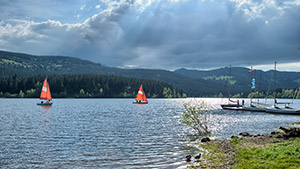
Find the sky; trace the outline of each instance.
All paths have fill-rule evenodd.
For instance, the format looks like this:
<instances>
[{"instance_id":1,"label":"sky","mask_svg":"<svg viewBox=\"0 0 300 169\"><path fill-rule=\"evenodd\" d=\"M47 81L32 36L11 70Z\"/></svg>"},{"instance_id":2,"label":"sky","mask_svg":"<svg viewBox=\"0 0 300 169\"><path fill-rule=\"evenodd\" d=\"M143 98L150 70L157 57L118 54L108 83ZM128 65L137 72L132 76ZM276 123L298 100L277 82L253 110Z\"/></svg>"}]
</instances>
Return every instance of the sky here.
<instances>
[{"instance_id":1,"label":"sky","mask_svg":"<svg viewBox=\"0 0 300 169\"><path fill-rule=\"evenodd\" d=\"M51 55L70 56L88 60L108 66L127 68L145 68L174 70L179 68L198 69L204 70L229 66L242 66L265 70L273 69L275 60L278 64L278 70L285 71L300 71L300 0L157 0L29 0L0 0L0 50L25 53L37 55Z\"/></svg>"}]
</instances>

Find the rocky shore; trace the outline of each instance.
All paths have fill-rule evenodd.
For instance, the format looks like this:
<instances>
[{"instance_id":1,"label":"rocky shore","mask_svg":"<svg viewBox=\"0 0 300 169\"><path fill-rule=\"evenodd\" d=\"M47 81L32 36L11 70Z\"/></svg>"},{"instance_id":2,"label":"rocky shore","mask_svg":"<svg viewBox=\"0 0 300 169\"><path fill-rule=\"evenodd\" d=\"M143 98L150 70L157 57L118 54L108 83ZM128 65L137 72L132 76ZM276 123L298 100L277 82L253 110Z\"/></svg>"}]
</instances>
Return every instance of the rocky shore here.
<instances>
[{"instance_id":1,"label":"rocky shore","mask_svg":"<svg viewBox=\"0 0 300 169\"><path fill-rule=\"evenodd\" d=\"M215 140L205 139L205 142L201 143L200 147L204 150L200 159L193 159L193 156L189 160L191 161L189 167L192 168L257 168L272 168L275 166L290 167L295 167L300 166L300 147L297 145L300 145L300 129L295 127L289 128L279 127L278 131L271 132L270 134L255 134L255 135L245 132L239 133L239 136L233 136L228 140Z\"/></svg>"}]
</instances>

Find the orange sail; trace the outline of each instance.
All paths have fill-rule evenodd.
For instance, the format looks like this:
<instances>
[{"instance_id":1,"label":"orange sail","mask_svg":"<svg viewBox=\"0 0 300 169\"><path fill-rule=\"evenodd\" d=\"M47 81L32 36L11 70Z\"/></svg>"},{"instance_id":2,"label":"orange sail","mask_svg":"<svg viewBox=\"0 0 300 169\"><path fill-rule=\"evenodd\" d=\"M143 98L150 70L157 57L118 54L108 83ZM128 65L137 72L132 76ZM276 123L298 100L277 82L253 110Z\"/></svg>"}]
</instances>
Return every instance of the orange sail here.
<instances>
[{"instance_id":1,"label":"orange sail","mask_svg":"<svg viewBox=\"0 0 300 169\"><path fill-rule=\"evenodd\" d=\"M137 95L136 98L137 101L146 101L147 103L147 99L142 87L142 85L141 85Z\"/></svg>"},{"instance_id":2,"label":"orange sail","mask_svg":"<svg viewBox=\"0 0 300 169\"><path fill-rule=\"evenodd\" d=\"M50 91L49 84L47 82L47 77L44 81L40 97L40 99L51 100L52 100L51 94Z\"/></svg>"}]
</instances>

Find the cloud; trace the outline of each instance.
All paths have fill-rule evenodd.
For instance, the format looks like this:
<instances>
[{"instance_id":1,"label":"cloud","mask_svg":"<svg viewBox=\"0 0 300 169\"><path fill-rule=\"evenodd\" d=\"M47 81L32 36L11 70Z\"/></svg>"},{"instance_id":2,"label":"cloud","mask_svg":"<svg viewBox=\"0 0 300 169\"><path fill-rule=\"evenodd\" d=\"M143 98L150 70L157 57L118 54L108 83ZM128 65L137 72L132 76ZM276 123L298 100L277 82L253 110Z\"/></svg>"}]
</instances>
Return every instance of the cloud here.
<instances>
[{"instance_id":1,"label":"cloud","mask_svg":"<svg viewBox=\"0 0 300 169\"><path fill-rule=\"evenodd\" d=\"M81 23L77 24L63 24L59 21L49 20L45 22L22 21L12 24L6 24L2 23L0 26L0 36L2 49L7 50L31 53L34 54L43 54L47 55L51 54L60 55L68 55L77 57L81 57L84 59L89 59L94 61L115 62L114 59L106 56L109 51L113 50L112 47L116 44L123 32L118 23L118 19L128 10L130 4L124 3L111 5L111 8L104 10ZM120 60L114 65L121 64ZM99 58L103 54L105 58Z\"/></svg>"},{"instance_id":2,"label":"cloud","mask_svg":"<svg viewBox=\"0 0 300 169\"><path fill-rule=\"evenodd\" d=\"M87 5L82 5L80 8L80 10L84 10L86 6Z\"/></svg>"},{"instance_id":3,"label":"cloud","mask_svg":"<svg viewBox=\"0 0 300 169\"><path fill-rule=\"evenodd\" d=\"M100 9L101 7L99 4L95 6L95 9Z\"/></svg>"},{"instance_id":4,"label":"cloud","mask_svg":"<svg viewBox=\"0 0 300 169\"><path fill-rule=\"evenodd\" d=\"M162 68L173 69L182 67L191 68L209 68L226 66L230 64L234 66L265 65L272 63L276 60L280 63L300 62L300 53L297 49L300 45L300 9L300 0L279 1L267 0L260 1L252 0L248 1L242 0L216 1L205 0L201 1L183 0L170 0L166 1L152 0L147 1L135 0L101 0L99 4L81 6L82 10L91 6L94 10L101 8L102 10L80 23L64 23L58 20L52 19L41 21L26 20L2 18L0 24L0 44L2 49L42 55L69 55L102 63L106 65L124 67L129 66L153 68ZM4 11L5 15L12 14L16 10L12 9L9 13ZM3 1L1 5L7 6L10 1ZM77 14L72 14L73 19Z\"/></svg>"}]
</instances>

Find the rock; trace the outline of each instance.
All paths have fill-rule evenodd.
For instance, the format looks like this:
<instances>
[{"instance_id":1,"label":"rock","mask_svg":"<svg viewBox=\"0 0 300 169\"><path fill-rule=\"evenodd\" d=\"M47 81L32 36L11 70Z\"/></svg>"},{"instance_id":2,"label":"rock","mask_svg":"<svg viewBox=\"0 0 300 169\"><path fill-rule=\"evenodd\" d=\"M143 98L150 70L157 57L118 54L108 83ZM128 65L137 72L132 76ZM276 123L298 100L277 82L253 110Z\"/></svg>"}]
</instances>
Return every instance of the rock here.
<instances>
[{"instance_id":1,"label":"rock","mask_svg":"<svg viewBox=\"0 0 300 169\"><path fill-rule=\"evenodd\" d=\"M212 141L207 137L203 138L202 137L201 142L207 142Z\"/></svg>"},{"instance_id":2,"label":"rock","mask_svg":"<svg viewBox=\"0 0 300 169\"><path fill-rule=\"evenodd\" d=\"M283 134L282 134L284 138L299 137L300 137L300 129L298 128L292 128L288 129L283 127L278 128L284 132Z\"/></svg>"},{"instance_id":3,"label":"rock","mask_svg":"<svg viewBox=\"0 0 300 169\"><path fill-rule=\"evenodd\" d=\"M241 135L245 137L250 136L251 135L247 132L243 132L238 134Z\"/></svg>"},{"instance_id":4,"label":"rock","mask_svg":"<svg viewBox=\"0 0 300 169\"><path fill-rule=\"evenodd\" d=\"M191 162L191 158L192 156L191 155L187 155L186 157L186 161L189 162Z\"/></svg>"},{"instance_id":5,"label":"rock","mask_svg":"<svg viewBox=\"0 0 300 169\"><path fill-rule=\"evenodd\" d=\"M283 134L283 136L288 138L293 137L298 137L299 135L299 133L295 131L293 131Z\"/></svg>"},{"instance_id":6,"label":"rock","mask_svg":"<svg viewBox=\"0 0 300 169\"><path fill-rule=\"evenodd\" d=\"M198 154L200 155L195 156L195 160L196 158L197 160L201 158L201 153Z\"/></svg>"},{"instance_id":7,"label":"rock","mask_svg":"<svg viewBox=\"0 0 300 169\"><path fill-rule=\"evenodd\" d=\"M291 123L288 124L295 125L300 125L300 122L293 122Z\"/></svg>"},{"instance_id":8,"label":"rock","mask_svg":"<svg viewBox=\"0 0 300 169\"><path fill-rule=\"evenodd\" d=\"M270 133L272 134L271 135L281 134L279 133L281 132L274 131Z\"/></svg>"},{"instance_id":9,"label":"rock","mask_svg":"<svg viewBox=\"0 0 300 169\"><path fill-rule=\"evenodd\" d=\"M232 139L237 138L239 137L236 136L231 136Z\"/></svg>"},{"instance_id":10,"label":"rock","mask_svg":"<svg viewBox=\"0 0 300 169\"><path fill-rule=\"evenodd\" d=\"M285 133L287 133L289 130L285 128L280 126L279 129L281 130Z\"/></svg>"}]
</instances>

